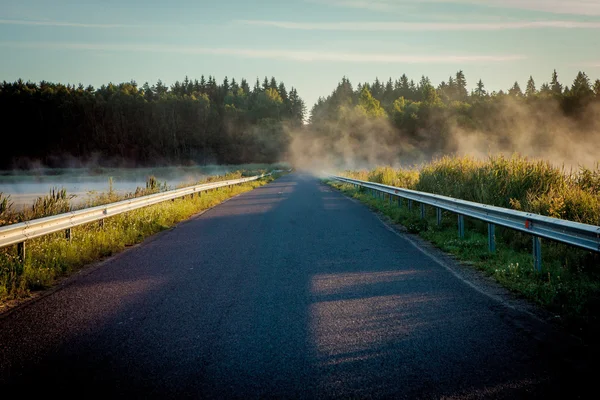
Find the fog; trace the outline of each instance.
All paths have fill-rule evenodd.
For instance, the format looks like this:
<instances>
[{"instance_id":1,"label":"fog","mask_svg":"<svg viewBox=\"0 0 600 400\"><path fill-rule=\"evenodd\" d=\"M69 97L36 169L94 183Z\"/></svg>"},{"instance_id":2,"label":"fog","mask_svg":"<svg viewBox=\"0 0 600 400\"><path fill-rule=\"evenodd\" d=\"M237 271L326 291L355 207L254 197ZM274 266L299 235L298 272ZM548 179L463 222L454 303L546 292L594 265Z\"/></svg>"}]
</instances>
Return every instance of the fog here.
<instances>
[{"instance_id":1,"label":"fog","mask_svg":"<svg viewBox=\"0 0 600 400\"><path fill-rule=\"evenodd\" d=\"M0 171L0 192L9 195L14 209L19 210L31 205L38 196L46 195L53 188L65 188L68 194L77 196L73 199L73 204L81 204L97 193L109 192L110 186L109 180L112 180L112 189L119 194L123 194L134 191L138 187L145 187L146 179L150 176L154 176L161 184L165 181L168 187L175 188L180 185L195 183L209 176L222 175L239 169L239 166L221 165L178 167L137 168L105 168L89 166L85 168L53 169L39 167L35 169L24 171L19 170L5 171Z\"/></svg>"},{"instance_id":2,"label":"fog","mask_svg":"<svg viewBox=\"0 0 600 400\"><path fill-rule=\"evenodd\" d=\"M593 103L584 109L575 117L564 116L558 101L547 99L532 102L507 96L490 104L488 109L479 110L481 115L475 114L470 121L464 122L447 108L430 115L427 121L419 121L427 128L418 128L417 133L409 134L392 125L389 117L370 119L358 112L343 109L326 123L312 131L292 132L292 140L289 151L291 162L297 167L315 171L351 169L367 169L382 165L401 166L405 167L417 165L445 155L470 156L480 158L502 154L508 155L517 154L530 158L543 159L568 171L583 166L594 169L600 161L600 104Z\"/></svg>"}]
</instances>

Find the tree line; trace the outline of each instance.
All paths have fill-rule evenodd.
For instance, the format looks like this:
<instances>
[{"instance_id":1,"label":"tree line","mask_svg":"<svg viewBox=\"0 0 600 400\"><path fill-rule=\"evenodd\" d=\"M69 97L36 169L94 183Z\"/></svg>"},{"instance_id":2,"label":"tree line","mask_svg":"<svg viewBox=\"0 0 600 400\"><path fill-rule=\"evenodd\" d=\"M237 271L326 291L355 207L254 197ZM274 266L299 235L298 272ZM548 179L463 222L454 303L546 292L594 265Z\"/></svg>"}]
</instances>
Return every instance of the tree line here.
<instances>
[{"instance_id":1,"label":"tree line","mask_svg":"<svg viewBox=\"0 0 600 400\"><path fill-rule=\"evenodd\" d=\"M252 89L246 80L225 79L219 84L212 75L205 79L203 75L200 80L183 79L168 87L160 81L151 86L147 83L139 87L136 82L110 83L97 88L44 82L37 83L20 81L0 83L0 117L8 129L3 130L3 144L0 148L0 168L27 168L33 162L52 167L78 166L86 162L110 166L135 166L165 164L186 164L274 162L280 159L290 140L289 128L301 126L305 118L306 107L295 88L287 89L285 83L265 77L262 83L257 79Z\"/></svg>"},{"instance_id":2,"label":"tree line","mask_svg":"<svg viewBox=\"0 0 600 400\"><path fill-rule=\"evenodd\" d=\"M379 150L380 162L394 162L401 158L409 162L422 161L433 156L457 151L465 145L464 136L476 133L480 144L493 144L494 150L521 151L525 147L557 147L562 142L556 138L562 135L582 142L600 140L600 121L597 117L600 103L600 80L593 81L583 72L578 73L571 85L560 83L556 69L539 88L531 76L523 91L517 81L506 91L488 91L480 79L469 92L465 73L459 71L435 87L426 75L416 83L405 75L395 80L381 81L377 79L371 83L359 83L355 88L345 76L329 96L320 98L312 108L310 117L312 141L320 140L325 153L336 153L342 156L352 153L356 161L367 164L373 160L368 148L386 148L383 152Z\"/></svg>"}]
</instances>

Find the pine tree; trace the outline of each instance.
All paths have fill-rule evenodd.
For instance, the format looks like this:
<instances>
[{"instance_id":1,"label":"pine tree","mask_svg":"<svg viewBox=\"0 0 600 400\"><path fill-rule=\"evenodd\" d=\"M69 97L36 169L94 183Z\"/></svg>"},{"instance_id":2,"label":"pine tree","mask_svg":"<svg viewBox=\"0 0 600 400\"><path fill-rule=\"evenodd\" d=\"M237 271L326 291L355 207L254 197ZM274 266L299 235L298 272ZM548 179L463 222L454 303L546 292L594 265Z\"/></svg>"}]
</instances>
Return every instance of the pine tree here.
<instances>
[{"instance_id":1,"label":"pine tree","mask_svg":"<svg viewBox=\"0 0 600 400\"><path fill-rule=\"evenodd\" d=\"M430 86L432 86L431 81L429 78L423 75L422 75L421 79L417 87L420 92L421 92L426 88Z\"/></svg>"},{"instance_id":2,"label":"pine tree","mask_svg":"<svg viewBox=\"0 0 600 400\"><path fill-rule=\"evenodd\" d=\"M488 94L487 93L484 88L484 85L481 79L480 79L477 84L477 87L475 91L475 95L478 97L484 97Z\"/></svg>"},{"instance_id":3,"label":"pine tree","mask_svg":"<svg viewBox=\"0 0 600 400\"><path fill-rule=\"evenodd\" d=\"M407 74L403 74L400 79L399 82L399 89L398 94L397 92L398 97L411 98L411 94L409 81L407 76L405 75Z\"/></svg>"},{"instance_id":4,"label":"pine tree","mask_svg":"<svg viewBox=\"0 0 600 400\"><path fill-rule=\"evenodd\" d=\"M386 107L390 105L391 105L395 98L394 87L392 79L390 77L385 86L384 91L382 96L382 100L384 104Z\"/></svg>"},{"instance_id":5,"label":"pine tree","mask_svg":"<svg viewBox=\"0 0 600 400\"><path fill-rule=\"evenodd\" d=\"M249 94L250 92L250 90L248 82L247 83L246 79L242 79L240 84L240 88L245 92L243 93Z\"/></svg>"},{"instance_id":6,"label":"pine tree","mask_svg":"<svg viewBox=\"0 0 600 400\"><path fill-rule=\"evenodd\" d=\"M228 93L230 89L228 77L226 76L225 75L224 80L222 86L222 92L226 94L227 93Z\"/></svg>"},{"instance_id":7,"label":"pine tree","mask_svg":"<svg viewBox=\"0 0 600 400\"><path fill-rule=\"evenodd\" d=\"M253 89L253 93L257 94L258 93L262 90L261 89L259 78L257 76L256 81Z\"/></svg>"},{"instance_id":8,"label":"pine tree","mask_svg":"<svg viewBox=\"0 0 600 400\"><path fill-rule=\"evenodd\" d=\"M284 100L288 98L288 94L283 81L281 82L280 82L278 87L277 89L280 95Z\"/></svg>"},{"instance_id":9,"label":"pine tree","mask_svg":"<svg viewBox=\"0 0 600 400\"><path fill-rule=\"evenodd\" d=\"M232 78L231 85L231 89L232 93L236 94L238 92L239 86L235 79L236 78Z\"/></svg>"},{"instance_id":10,"label":"pine tree","mask_svg":"<svg viewBox=\"0 0 600 400\"><path fill-rule=\"evenodd\" d=\"M571 96L584 97L588 96L593 93L591 88L590 81L588 77L584 72L580 71L575 79L571 88Z\"/></svg>"},{"instance_id":11,"label":"pine tree","mask_svg":"<svg viewBox=\"0 0 600 400\"><path fill-rule=\"evenodd\" d=\"M378 77L376 77L374 82L370 89L371 91L372 96L376 98L376 99L380 99L382 94L383 88L380 81L379 81Z\"/></svg>"},{"instance_id":12,"label":"pine tree","mask_svg":"<svg viewBox=\"0 0 600 400\"><path fill-rule=\"evenodd\" d=\"M297 126L302 125L304 121L306 112L306 107L304 102L298 95L296 88L292 87L289 94L289 100L291 104L291 117ZM322 104L322 100L323 99L319 98L319 102L313 108L313 111L317 105Z\"/></svg>"},{"instance_id":13,"label":"pine tree","mask_svg":"<svg viewBox=\"0 0 600 400\"><path fill-rule=\"evenodd\" d=\"M410 80L409 85L409 89L407 98L417 101L419 100L417 97L418 92L417 87L414 81L415 80Z\"/></svg>"},{"instance_id":14,"label":"pine tree","mask_svg":"<svg viewBox=\"0 0 600 400\"><path fill-rule=\"evenodd\" d=\"M455 81L453 77L451 76L450 75L448 82L448 86L446 90L447 96L450 100L455 100L457 96L457 86Z\"/></svg>"},{"instance_id":15,"label":"pine tree","mask_svg":"<svg viewBox=\"0 0 600 400\"><path fill-rule=\"evenodd\" d=\"M144 93L144 97L145 97L147 101L153 101L154 97L154 93L148 82L145 82L143 86L142 85L142 89Z\"/></svg>"},{"instance_id":16,"label":"pine tree","mask_svg":"<svg viewBox=\"0 0 600 400\"><path fill-rule=\"evenodd\" d=\"M168 90L167 86L164 85L160 79L159 79L154 87L154 90L153 90L156 94L156 95L160 97L168 92Z\"/></svg>"},{"instance_id":17,"label":"pine tree","mask_svg":"<svg viewBox=\"0 0 600 400\"><path fill-rule=\"evenodd\" d=\"M551 91L556 95L562 95L563 93L563 88L561 84L560 84L558 80L558 76L556 70L554 70L552 76L550 86L551 87Z\"/></svg>"},{"instance_id":18,"label":"pine tree","mask_svg":"<svg viewBox=\"0 0 600 400\"><path fill-rule=\"evenodd\" d=\"M532 76L531 75L528 81L526 89L525 96L530 97L532 97L536 95L537 93L537 91L534 80Z\"/></svg>"},{"instance_id":19,"label":"pine tree","mask_svg":"<svg viewBox=\"0 0 600 400\"><path fill-rule=\"evenodd\" d=\"M394 87L393 86L392 78L390 77L386 84L385 89L386 92L390 92L393 91Z\"/></svg>"},{"instance_id":20,"label":"pine tree","mask_svg":"<svg viewBox=\"0 0 600 400\"><path fill-rule=\"evenodd\" d=\"M182 90L183 94L190 94L191 92L191 83L187 75L186 75L184 80L182 84Z\"/></svg>"},{"instance_id":21,"label":"pine tree","mask_svg":"<svg viewBox=\"0 0 600 400\"><path fill-rule=\"evenodd\" d=\"M426 86L422 88L422 97L424 102L430 105L435 105L440 103L441 101L437 92L435 88L431 85L426 85Z\"/></svg>"},{"instance_id":22,"label":"pine tree","mask_svg":"<svg viewBox=\"0 0 600 400\"><path fill-rule=\"evenodd\" d=\"M407 76L405 75L407 74L403 74L400 79L400 89L408 91L409 89L409 81Z\"/></svg>"},{"instance_id":23,"label":"pine tree","mask_svg":"<svg viewBox=\"0 0 600 400\"><path fill-rule=\"evenodd\" d=\"M547 83L545 83L541 85L539 93L543 95L548 95L553 93L551 88L549 84Z\"/></svg>"},{"instance_id":24,"label":"pine tree","mask_svg":"<svg viewBox=\"0 0 600 400\"><path fill-rule=\"evenodd\" d=\"M468 95L466 78L462 70L461 70L456 73L457 98L460 100L464 100L466 99Z\"/></svg>"},{"instance_id":25,"label":"pine tree","mask_svg":"<svg viewBox=\"0 0 600 400\"><path fill-rule=\"evenodd\" d=\"M600 79L597 79L594 84L594 93L596 98L599 99L600 99Z\"/></svg>"},{"instance_id":26,"label":"pine tree","mask_svg":"<svg viewBox=\"0 0 600 400\"><path fill-rule=\"evenodd\" d=\"M523 93L518 83L516 81L511 89L510 88L508 94L512 96L518 97L522 97L523 95Z\"/></svg>"},{"instance_id":27,"label":"pine tree","mask_svg":"<svg viewBox=\"0 0 600 400\"><path fill-rule=\"evenodd\" d=\"M285 116L288 117L292 115L292 111L291 107L292 105L283 81L281 82L280 82L278 87L277 90L283 102L285 112Z\"/></svg>"}]
</instances>

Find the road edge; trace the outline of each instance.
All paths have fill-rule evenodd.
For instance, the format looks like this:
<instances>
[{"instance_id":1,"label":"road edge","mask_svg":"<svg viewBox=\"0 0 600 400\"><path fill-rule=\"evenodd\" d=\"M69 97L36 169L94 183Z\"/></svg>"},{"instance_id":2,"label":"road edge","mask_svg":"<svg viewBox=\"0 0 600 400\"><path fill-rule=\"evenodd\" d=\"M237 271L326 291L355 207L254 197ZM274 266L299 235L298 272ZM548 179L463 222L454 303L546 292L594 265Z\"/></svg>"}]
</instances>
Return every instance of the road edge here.
<instances>
[{"instance_id":1,"label":"road edge","mask_svg":"<svg viewBox=\"0 0 600 400\"><path fill-rule=\"evenodd\" d=\"M372 209L362 202L349 196L342 191L322 181L322 185L340 194L346 199L367 208L387 230L407 241L423 254L471 289L492 300L502 308L502 316L504 320L537 341L544 350L555 354L575 369L584 373L591 370L593 354L600 354L600 348L585 343L583 339L568 331L556 321L556 317L551 312L503 287L494 279L485 275L474 267L459 260L417 235L409 233L405 227L392 221L388 216L379 211Z\"/></svg>"}]
</instances>

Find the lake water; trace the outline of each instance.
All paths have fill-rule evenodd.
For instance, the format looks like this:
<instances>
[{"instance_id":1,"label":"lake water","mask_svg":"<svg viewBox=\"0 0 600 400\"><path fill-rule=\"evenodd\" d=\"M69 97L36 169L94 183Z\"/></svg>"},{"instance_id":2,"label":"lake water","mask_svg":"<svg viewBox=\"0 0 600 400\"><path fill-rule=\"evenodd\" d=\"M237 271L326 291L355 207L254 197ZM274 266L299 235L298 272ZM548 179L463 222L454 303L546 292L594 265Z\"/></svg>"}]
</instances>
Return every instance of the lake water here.
<instances>
[{"instance_id":1,"label":"lake water","mask_svg":"<svg viewBox=\"0 0 600 400\"><path fill-rule=\"evenodd\" d=\"M122 194L135 191L136 187L145 187L147 178L153 175L161 185L164 181L169 187L174 188L182 184L193 184L209 176L219 175L240 169L240 166L195 166L191 167L130 168L61 169L44 169L32 171L0 171L0 192L9 195L14 209L19 210L32 205L36 198L48 194L52 188L65 188L68 195L75 195L74 204L83 203L96 193L109 192L109 179L112 179L113 190Z\"/></svg>"}]
</instances>

